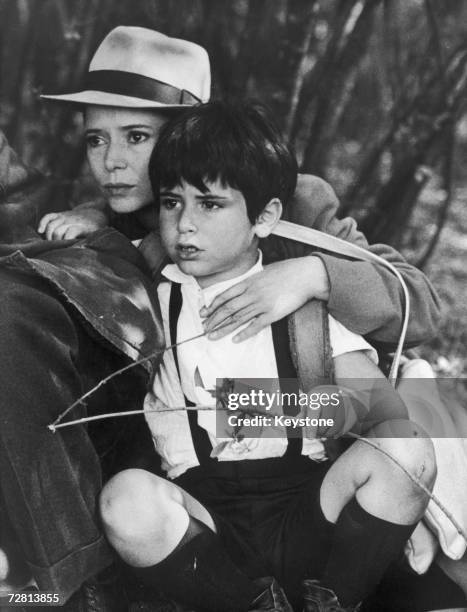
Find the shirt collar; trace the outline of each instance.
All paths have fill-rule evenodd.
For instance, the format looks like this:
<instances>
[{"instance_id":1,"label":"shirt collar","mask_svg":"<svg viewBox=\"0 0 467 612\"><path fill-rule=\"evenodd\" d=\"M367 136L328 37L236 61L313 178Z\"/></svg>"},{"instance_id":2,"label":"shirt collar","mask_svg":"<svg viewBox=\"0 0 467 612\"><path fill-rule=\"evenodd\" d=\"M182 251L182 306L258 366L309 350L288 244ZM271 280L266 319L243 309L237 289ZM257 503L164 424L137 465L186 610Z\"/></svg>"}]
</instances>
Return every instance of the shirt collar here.
<instances>
[{"instance_id":1,"label":"shirt collar","mask_svg":"<svg viewBox=\"0 0 467 612\"><path fill-rule=\"evenodd\" d=\"M206 288L201 290L205 303L208 304L218 295L227 289L258 272L263 270L262 259L263 259L261 250L258 249L258 258L256 262L251 268L241 275L212 285ZM198 290L200 289L198 284L195 278L182 272L177 264L168 264L162 269L161 274L166 279L170 281L182 284L191 285Z\"/></svg>"}]
</instances>

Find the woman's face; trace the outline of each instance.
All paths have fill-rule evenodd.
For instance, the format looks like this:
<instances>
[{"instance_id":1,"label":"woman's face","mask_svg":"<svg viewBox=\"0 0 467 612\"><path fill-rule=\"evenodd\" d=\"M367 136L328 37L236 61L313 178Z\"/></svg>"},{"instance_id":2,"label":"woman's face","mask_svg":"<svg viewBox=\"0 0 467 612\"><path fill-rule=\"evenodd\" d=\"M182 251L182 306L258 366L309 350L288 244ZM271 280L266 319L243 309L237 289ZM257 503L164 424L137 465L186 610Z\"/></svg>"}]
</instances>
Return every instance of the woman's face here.
<instances>
[{"instance_id":1,"label":"woman's face","mask_svg":"<svg viewBox=\"0 0 467 612\"><path fill-rule=\"evenodd\" d=\"M84 121L87 155L91 170L97 182L107 198L110 206L116 213L129 213L140 209L153 201L148 172L149 159L162 127L169 118L162 113L153 110L98 106L89 105L85 110Z\"/></svg>"}]
</instances>

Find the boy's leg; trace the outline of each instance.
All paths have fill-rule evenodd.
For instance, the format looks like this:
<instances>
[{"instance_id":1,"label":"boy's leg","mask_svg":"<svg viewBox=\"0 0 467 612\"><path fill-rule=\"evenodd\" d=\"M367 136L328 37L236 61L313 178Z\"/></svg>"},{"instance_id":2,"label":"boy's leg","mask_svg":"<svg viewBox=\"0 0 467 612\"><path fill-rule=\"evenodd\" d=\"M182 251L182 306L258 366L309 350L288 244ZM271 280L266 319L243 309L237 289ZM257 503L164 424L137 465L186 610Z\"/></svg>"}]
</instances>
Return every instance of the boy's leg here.
<instances>
[{"instance_id":1,"label":"boy's leg","mask_svg":"<svg viewBox=\"0 0 467 612\"><path fill-rule=\"evenodd\" d=\"M333 542L321 581L323 586L335 592L342 606L355 605L374 589L390 563L400 555L407 540L426 509L428 501L427 495L395 464L386 456L362 442L357 441L331 467L323 480L320 496L322 510L327 520L335 524ZM432 488L436 474L435 459L430 439L416 438L406 439L372 438L383 448L395 456L402 465L428 488Z\"/></svg>"},{"instance_id":2,"label":"boy's leg","mask_svg":"<svg viewBox=\"0 0 467 612\"><path fill-rule=\"evenodd\" d=\"M274 598L283 594L277 588L272 597L277 604L270 606L271 598L263 592L268 585L251 580L232 562L216 533L215 523L209 512L193 497L171 482L143 470L133 469L123 471L109 481L102 492L100 505L102 519L109 541L121 557L147 585L160 588L166 595L187 606L209 611L240 612L255 609L285 611L291 610L285 600L280 604Z\"/></svg>"}]
</instances>

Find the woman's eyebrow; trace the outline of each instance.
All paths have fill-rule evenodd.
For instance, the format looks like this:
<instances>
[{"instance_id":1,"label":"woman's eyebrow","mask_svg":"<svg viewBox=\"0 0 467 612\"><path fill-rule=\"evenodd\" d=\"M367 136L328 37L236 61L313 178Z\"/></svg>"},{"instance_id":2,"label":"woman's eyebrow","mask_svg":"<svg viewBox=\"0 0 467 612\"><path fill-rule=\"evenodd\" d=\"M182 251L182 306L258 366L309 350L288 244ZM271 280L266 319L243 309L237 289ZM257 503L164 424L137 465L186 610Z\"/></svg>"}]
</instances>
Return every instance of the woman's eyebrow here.
<instances>
[{"instance_id":1,"label":"woman's eyebrow","mask_svg":"<svg viewBox=\"0 0 467 612\"><path fill-rule=\"evenodd\" d=\"M155 129L149 124L132 124L128 125L120 126L119 129L122 130L141 129L141 128L146 129Z\"/></svg>"},{"instance_id":2,"label":"woman's eyebrow","mask_svg":"<svg viewBox=\"0 0 467 612\"><path fill-rule=\"evenodd\" d=\"M143 129L154 130L153 126L146 124L130 124L128 125L118 126L118 130L125 131L133 129ZM94 133L105 132L107 128L103 127L99 128L100 127L90 127L85 130L86 134L90 133Z\"/></svg>"}]
</instances>

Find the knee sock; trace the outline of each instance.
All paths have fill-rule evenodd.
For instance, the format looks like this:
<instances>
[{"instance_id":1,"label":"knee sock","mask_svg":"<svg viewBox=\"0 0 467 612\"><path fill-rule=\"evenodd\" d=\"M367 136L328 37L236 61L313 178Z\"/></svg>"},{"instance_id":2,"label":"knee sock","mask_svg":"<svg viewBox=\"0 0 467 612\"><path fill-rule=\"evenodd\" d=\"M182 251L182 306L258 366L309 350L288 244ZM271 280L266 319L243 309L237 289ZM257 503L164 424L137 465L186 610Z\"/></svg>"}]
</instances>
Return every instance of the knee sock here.
<instances>
[{"instance_id":1,"label":"knee sock","mask_svg":"<svg viewBox=\"0 0 467 612\"><path fill-rule=\"evenodd\" d=\"M236 567L229 557L217 535L205 525L196 519L190 517L189 525L185 534L177 546L162 562L149 567L131 569L146 585L160 589L167 596L188 607L208 611L239 612L248 610L251 603L262 589L258 589L254 583Z\"/></svg>"},{"instance_id":2,"label":"knee sock","mask_svg":"<svg viewBox=\"0 0 467 612\"><path fill-rule=\"evenodd\" d=\"M336 523L334 535L327 564L321 581L323 585L333 590L343 606L355 605L371 593L379 582L391 562L397 559L402 553L405 543L409 538L416 525L398 525L376 517L370 514L363 509L354 497L343 509Z\"/></svg>"}]
</instances>

